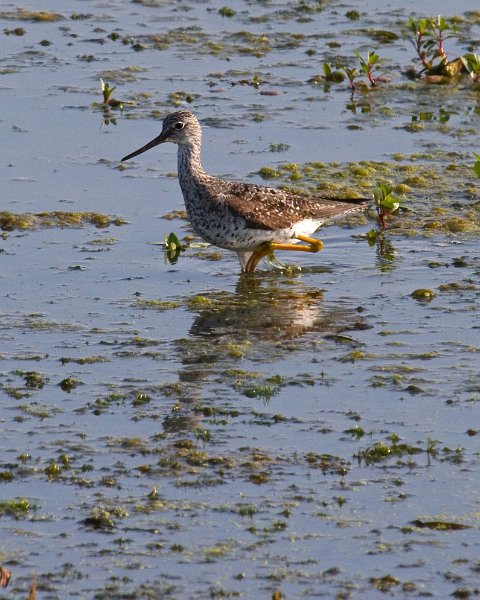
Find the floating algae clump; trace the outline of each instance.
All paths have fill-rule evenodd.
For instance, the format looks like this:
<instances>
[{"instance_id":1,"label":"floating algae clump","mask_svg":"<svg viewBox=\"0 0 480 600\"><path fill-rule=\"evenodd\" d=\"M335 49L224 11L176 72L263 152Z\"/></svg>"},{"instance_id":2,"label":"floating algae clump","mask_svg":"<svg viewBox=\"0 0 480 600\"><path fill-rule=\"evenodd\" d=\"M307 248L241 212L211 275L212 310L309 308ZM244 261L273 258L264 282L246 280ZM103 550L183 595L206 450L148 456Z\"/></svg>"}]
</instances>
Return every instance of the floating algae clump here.
<instances>
[{"instance_id":1,"label":"floating algae clump","mask_svg":"<svg viewBox=\"0 0 480 600\"><path fill-rule=\"evenodd\" d=\"M422 288L414 290L411 294L412 298L416 299L415 300L427 302L431 301L436 295L434 291L429 289L423 288Z\"/></svg>"},{"instance_id":2,"label":"floating algae clump","mask_svg":"<svg viewBox=\"0 0 480 600\"><path fill-rule=\"evenodd\" d=\"M0 229L4 231L22 230L45 227L49 228L54 227L66 228L67 227L79 227L85 224L92 224L98 228L105 228L112 224L119 226L126 223L123 219L93 212L69 212L59 211L35 213L14 213L3 210L0 214Z\"/></svg>"},{"instance_id":3,"label":"floating algae clump","mask_svg":"<svg viewBox=\"0 0 480 600\"><path fill-rule=\"evenodd\" d=\"M18 8L14 11L4 11L0 12L0 17L4 19L13 20L17 20L37 22L57 22L66 18L61 14L48 11L33 11L22 8Z\"/></svg>"}]
</instances>

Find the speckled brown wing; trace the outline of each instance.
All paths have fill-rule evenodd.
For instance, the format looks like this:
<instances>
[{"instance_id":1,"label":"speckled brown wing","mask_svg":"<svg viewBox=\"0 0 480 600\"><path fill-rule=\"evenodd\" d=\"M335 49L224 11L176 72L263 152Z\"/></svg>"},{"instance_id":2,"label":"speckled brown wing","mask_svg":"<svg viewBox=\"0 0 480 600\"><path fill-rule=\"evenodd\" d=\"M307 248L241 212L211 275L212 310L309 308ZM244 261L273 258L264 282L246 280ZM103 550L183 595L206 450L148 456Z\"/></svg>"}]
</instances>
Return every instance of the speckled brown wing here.
<instances>
[{"instance_id":1,"label":"speckled brown wing","mask_svg":"<svg viewBox=\"0 0 480 600\"><path fill-rule=\"evenodd\" d=\"M364 199L347 199L342 201L333 199L289 194L277 189L241 183L231 182L228 191L223 189L222 199L228 206L231 212L236 216L244 218L248 227L253 229L274 230L288 228L305 219L313 219L322 222L339 215L360 210L366 207L368 201Z\"/></svg>"}]
</instances>

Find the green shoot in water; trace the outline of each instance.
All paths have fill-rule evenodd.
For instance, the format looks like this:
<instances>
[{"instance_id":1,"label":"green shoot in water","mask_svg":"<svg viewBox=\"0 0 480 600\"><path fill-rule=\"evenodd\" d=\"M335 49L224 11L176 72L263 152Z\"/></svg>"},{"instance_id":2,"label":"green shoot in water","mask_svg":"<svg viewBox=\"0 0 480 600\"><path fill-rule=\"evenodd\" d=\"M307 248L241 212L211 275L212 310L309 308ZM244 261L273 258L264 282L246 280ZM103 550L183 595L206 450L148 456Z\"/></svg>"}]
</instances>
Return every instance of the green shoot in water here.
<instances>
[{"instance_id":1,"label":"green shoot in water","mask_svg":"<svg viewBox=\"0 0 480 600\"><path fill-rule=\"evenodd\" d=\"M118 108L122 109L124 102L116 99L112 97L112 95L116 88L116 86L110 87L108 83L104 82L100 77L102 96L103 94L103 103L107 106L114 108Z\"/></svg>"},{"instance_id":2,"label":"green shoot in water","mask_svg":"<svg viewBox=\"0 0 480 600\"><path fill-rule=\"evenodd\" d=\"M344 79L344 75L339 71L335 69L328 63L323 63L323 77L324 81L329 82L342 82Z\"/></svg>"},{"instance_id":3,"label":"green shoot in water","mask_svg":"<svg viewBox=\"0 0 480 600\"><path fill-rule=\"evenodd\" d=\"M373 51L368 52L365 58L361 56L359 52L355 51L354 54L359 58L360 62L360 66L363 71L367 77L369 82L372 87L378 85L376 84L381 82L385 83L388 82L388 79L382 76L373 76L373 70L374 66L380 64L382 61L377 54Z\"/></svg>"},{"instance_id":4,"label":"green shoot in water","mask_svg":"<svg viewBox=\"0 0 480 600\"><path fill-rule=\"evenodd\" d=\"M181 252L185 250L175 233L171 232L168 236L165 235L163 244L164 246L165 258L170 264L174 264L177 262Z\"/></svg>"},{"instance_id":5,"label":"green shoot in water","mask_svg":"<svg viewBox=\"0 0 480 600\"><path fill-rule=\"evenodd\" d=\"M434 65L435 59L439 58L441 63L447 64L447 56L444 47L445 40L453 35L456 30L455 25L440 15L436 18L433 17L423 18L417 20L413 17L409 18L410 39L425 70L430 70Z\"/></svg>"},{"instance_id":6,"label":"green shoot in water","mask_svg":"<svg viewBox=\"0 0 480 600\"><path fill-rule=\"evenodd\" d=\"M472 53L468 53L461 57L461 61L467 70L472 80L474 85L480 82L480 55Z\"/></svg>"},{"instance_id":7,"label":"green shoot in water","mask_svg":"<svg viewBox=\"0 0 480 600\"><path fill-rule=\"evenodd\" d=\"M358 77L359 73L357 69L355 68L350 68L345 66L341 66L341 68L345 73L349 81L352 92L354 92L356 86L355 83L355 79Z\"/></svg>"},{"instance_id":8,"label":"green shoot in water","mask_svg":"<svg viewBox=\"0 0 480 600\"><path fill-rule=\"evenodd\" d=\"M385 219L386 215L393 213L401 206L401 200L392 195L393 187L389 184L385 184L377 182L373 189L373 195L376 208L382 228L386 228L386 221Z\"/></svg>"}]
</instances>

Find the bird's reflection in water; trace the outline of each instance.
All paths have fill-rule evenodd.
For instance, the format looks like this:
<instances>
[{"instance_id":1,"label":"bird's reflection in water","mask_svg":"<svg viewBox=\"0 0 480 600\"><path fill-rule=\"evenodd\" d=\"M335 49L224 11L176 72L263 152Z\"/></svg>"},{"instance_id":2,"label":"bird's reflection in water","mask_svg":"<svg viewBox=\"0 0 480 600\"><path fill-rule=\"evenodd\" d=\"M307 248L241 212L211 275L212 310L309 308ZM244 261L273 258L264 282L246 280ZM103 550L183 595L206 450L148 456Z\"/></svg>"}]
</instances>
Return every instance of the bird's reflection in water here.
<instances>
[{"instance_id":1,"label":"bird's reflection in water","mask_svg":"<svg viewBox=\"0 0 480 600\"><path fill-rule=\"evenodd\" d=\"M211 305L200 311L193 324L191 330L193 336L206 336L213 338L220 336L229 336L251 340L262 340L275 342L281 339L292 339L297 338L308 332L325 328L332 318L330 311L323 311L323 291L317 288L304 286L299 279L290 279L274 274L269 277L253 275L241 276L234 293L226 292L212 295Z\"/></svg>"},{"instance_id":2,"label":"bird's reflection in water","mask_svg":"<svg viewBox=\"0 0 480 600\"><path fill-rule=\"evenodd\" d=\"M361 317L355 307L348 303L343 303L338 300L333 304L326 305L323 299L323 290L305 285L300 278L275 272L261 275L252 274L240 276L235 292L217 291L203 295L200 303L192 303L192 312L197 312L187 340L177 340L177 350L185 367L178 372L181 391L176 413L166 418L163 425L167 431L199 428L200 418L192 408L192 403L198 403L201 399L203 385L214 376L218 382L226 370L234 368L237 360L244 357L256 362L270 362L296 349L303 350L304 344L295 344L308 334L316 333L322 337L364 327Z\"/></svg>"}]
</instances>

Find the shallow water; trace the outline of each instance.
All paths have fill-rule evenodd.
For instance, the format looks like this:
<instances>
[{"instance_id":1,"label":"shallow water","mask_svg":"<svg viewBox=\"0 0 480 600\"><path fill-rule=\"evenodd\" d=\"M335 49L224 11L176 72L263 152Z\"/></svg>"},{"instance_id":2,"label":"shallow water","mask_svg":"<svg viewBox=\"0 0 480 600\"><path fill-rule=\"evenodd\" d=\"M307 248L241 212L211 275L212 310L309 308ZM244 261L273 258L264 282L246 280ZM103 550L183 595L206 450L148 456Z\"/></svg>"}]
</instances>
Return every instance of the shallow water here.
<instances>
[{"instance_id":1,"label":"shallow water","mask_svg":"<svg viewBox=\"0 0 480 600\"><path fill-rule=\"evenodd\" d=\"M478 186L471 151L478 151L478 98L466 79L448 87L408 81L401 73L415 57L401 30L416 3L364 3L355 22L345 16L352 2L299 5L285 2L229 3L237 13L230 18L217 14L223 3L103 2L62 2L60 21L34 22L10 3L1 3L2 57L0 62L2 210L18 213L53 211L95 211L124 218L126 226L13 229L0 238L0 395L2 402L0 489L1 562L13 572L10 587L0 597L24 597L35 578L38 598L270 598L276 590L286 598L363 598L473 593L478 586L478 479L479 322ZM182 237L190 233L185 221L161 217L183 206L175 172L175 148L163 146L121 167L118 159L158 134L162 116L179 105L193 110L204 123L204 168L220 176L261 182L260 167L278 170L271 184L328 185L330 191L359 190L364 196L378 179L404 186L409 212L390 218L390 226L371 247L361 235L378 226L373 213L322 230L325 248L319 255L281 255L277 258L300 269L265 268L251 277L240 276L237 259L230 252L192 246L171 266L159 244L171 230ZM313 85L307 81L336 57L354 63L353 51L373 50L385 59L391 83L351 97L347 84ZM479 35L478 20L466 14L472 3L456 3L455 14L464 17L458 38L446 41L452 58L466 51ZM133 102L121 111L102 108L99 77L117 86L114 97ZM394 31L400 38L385 45L369 37L370 29ZM422 15L451 14L449 6L426 1ZM437 294L431 301L414 300L411 292L426 287ZM170 32L166 49L154 48L151 35ZM300 179L292 180L283 165L295 162ZM266 81L258 87L238 83L258 75ZM326 164L317 173L304 168L308 160ZM23 26L25 35L4 33ZM192 26L189 37L175 30ZM234 36L244 30L258 37ZM39 10L34 1L21 8ZM48 2L42 10L61 10Z\"/></svg>"}]
</instances>

